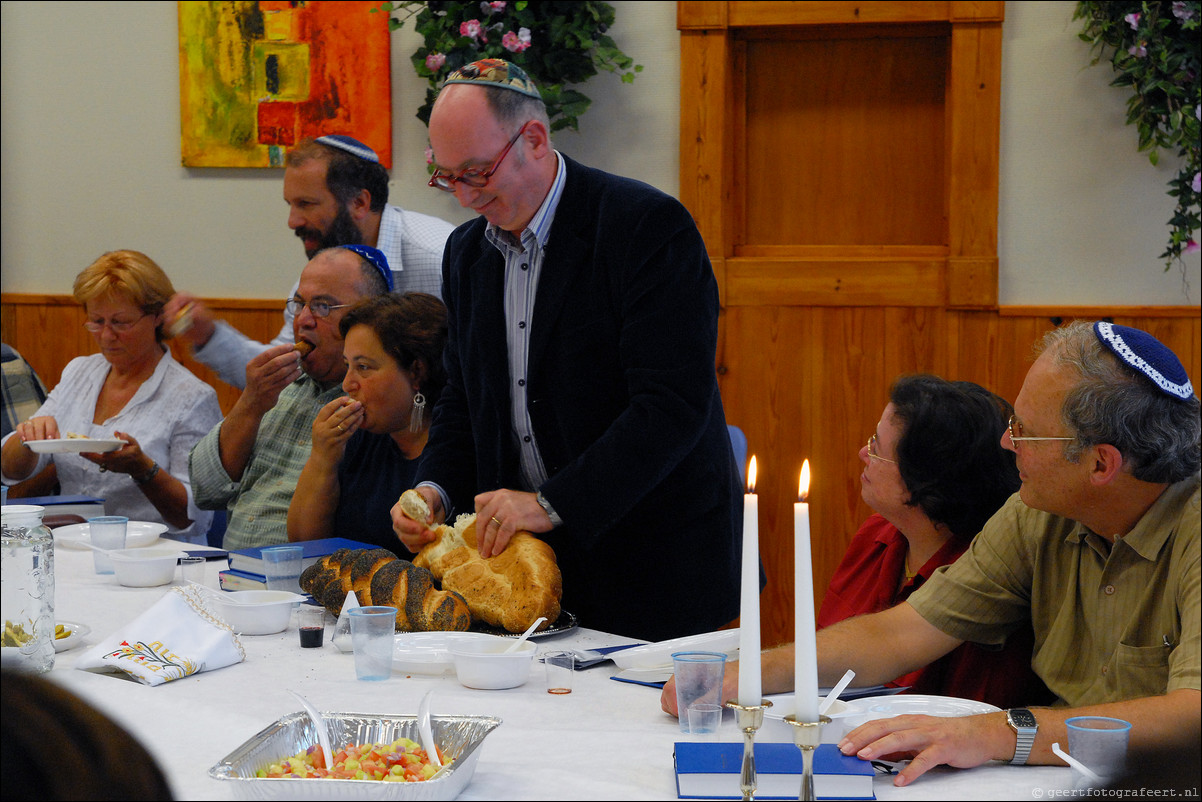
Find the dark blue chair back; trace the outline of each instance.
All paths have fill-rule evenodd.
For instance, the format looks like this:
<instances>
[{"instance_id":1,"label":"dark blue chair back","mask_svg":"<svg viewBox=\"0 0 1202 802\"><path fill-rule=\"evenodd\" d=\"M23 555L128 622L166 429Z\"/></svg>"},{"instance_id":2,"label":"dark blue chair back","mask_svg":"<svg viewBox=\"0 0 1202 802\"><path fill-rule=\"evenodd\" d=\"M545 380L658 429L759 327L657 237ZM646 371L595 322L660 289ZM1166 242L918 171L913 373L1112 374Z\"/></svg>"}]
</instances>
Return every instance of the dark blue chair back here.
<instances>
[{"instance_id":1,"label":"dark blue chair back","mask_svg":"<svg viewBox=\"0 0 1202 802\"><path fill-rule=\"evenodd\" d=\"M744 483L746 479L747 465L747 452L748 446L746 437L739 427L728 424L728 429L730 436L736 464Z\"/></svg>"}]
</instances>

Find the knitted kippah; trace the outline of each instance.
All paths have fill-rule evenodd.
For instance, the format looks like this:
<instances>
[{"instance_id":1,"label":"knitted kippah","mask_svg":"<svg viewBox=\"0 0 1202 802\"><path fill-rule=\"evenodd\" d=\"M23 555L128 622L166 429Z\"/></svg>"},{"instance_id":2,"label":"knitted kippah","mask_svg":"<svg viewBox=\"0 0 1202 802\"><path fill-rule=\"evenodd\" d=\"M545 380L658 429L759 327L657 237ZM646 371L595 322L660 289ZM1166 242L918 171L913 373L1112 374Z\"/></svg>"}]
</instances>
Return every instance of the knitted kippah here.
<instances>
[{"instance_id":1,"label":"knitted kippah","mask_svg":"<svg viewBox=\"0 0 1202 802\"><path fill-rule=\"evenodd\" d=\"M380 273L384 278L389 292L394 291L394 282L393 275L385 255L382 251L372 247L358 244L346 244L339 247L355 252L370 262Z\"/></svg>"},{"instance_id":2,"label":"knitted kippah","mask_svg":"<svg viewBox=\"0 0 1202 802\"><path fill-rule=\"evenodd\" d=\"M314 139L319 143L342 150L364 160L374 163L379 163L379 159L376 153L369 147L363 143L349 136L343 135L325 135Z\"/></svg>"},{"instance_id":3,"label":"knitted kippah","mask_svg":"<svg viewBox=\"0 0 1202 802\"><path fill-rule=\"evenodd\" d=\"M524 70L516 65L501 59L483 59L466 65L450 74L444 82L444 86L451 84L474 84L509 89L529 97L542 100L537 87Z\"/></svg>"},{"instance_id":4,"label":"knitted kippah","mask_svg":"<svg viewBox=\"0 0 1202 802\"><path fill-rule=\"evenodd\" d=\"M1141 330L1105 322L1094 323L1093 329L1100 342L1126 364L1148 378L1163 392L1173 397L1185 400L1193 398L1193 388L1182 364L1174 353L1153 336Z\"/></svg>"}]
</instances>

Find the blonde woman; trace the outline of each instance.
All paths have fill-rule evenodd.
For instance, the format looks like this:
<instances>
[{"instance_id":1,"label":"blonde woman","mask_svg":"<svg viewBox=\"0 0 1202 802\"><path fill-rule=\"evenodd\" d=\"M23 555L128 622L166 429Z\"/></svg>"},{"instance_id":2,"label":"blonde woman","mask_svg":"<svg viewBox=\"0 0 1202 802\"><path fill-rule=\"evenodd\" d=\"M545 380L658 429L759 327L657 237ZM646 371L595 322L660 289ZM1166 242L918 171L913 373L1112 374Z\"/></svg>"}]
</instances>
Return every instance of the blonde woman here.
<instances>
[{"instance_id":1,"label":"blonde woman","mask_svg":"<svg viewBox=\"0 0 1202 802\"><path fill-rule=\"evenodd\" d=\"M138 251L122 250L105 253L76 277L72 293L88 314L84 326L95 339L101 353L73 359L40 409L5 438L0 449L4 484L15 484L54 462L62 493L104 497L108 513L167 524L169 537L187 541L203 541L214 514L194 506L188 468L189 451L222 417L215 391L174 360L163 341L163 306L175 291L168 277L154 261ZM25 445L31 441L68 437L68 432L96 439L120 439L125 444L108 453L72 453L36 454Z\"/></svg>"}]
</instances>

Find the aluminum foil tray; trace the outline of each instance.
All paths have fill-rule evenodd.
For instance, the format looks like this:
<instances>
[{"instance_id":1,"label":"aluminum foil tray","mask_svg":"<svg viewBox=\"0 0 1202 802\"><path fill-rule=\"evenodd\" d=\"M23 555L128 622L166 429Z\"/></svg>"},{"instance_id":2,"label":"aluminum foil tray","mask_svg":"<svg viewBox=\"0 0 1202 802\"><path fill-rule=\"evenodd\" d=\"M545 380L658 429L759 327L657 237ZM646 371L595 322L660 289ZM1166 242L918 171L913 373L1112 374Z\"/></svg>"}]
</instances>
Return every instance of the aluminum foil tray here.
<instances>
[{"instance_id":1,"label":"aluminum foil tray","mask_svg":"<svg viewBox=\"0 0 1202 802\"><path fill-rule=\"evenodd\" d=\"M307 749L318 742L309 714L302 711L282 717L237 748L208 771L214 779L231 782L235 798L250 800L454 800L472 779L484 737L502 723L500 718L481 716L432 716L432 728L435 739L446 757L454 762L443 775L429 781L408 783L367 780L303 779L292 778L264 779L255 777L256 771ZM420 743L416 715L395 716L355 713L323 713L334 751L352 744L388 742L404 736Z\"/></svg>"}]
</instances>

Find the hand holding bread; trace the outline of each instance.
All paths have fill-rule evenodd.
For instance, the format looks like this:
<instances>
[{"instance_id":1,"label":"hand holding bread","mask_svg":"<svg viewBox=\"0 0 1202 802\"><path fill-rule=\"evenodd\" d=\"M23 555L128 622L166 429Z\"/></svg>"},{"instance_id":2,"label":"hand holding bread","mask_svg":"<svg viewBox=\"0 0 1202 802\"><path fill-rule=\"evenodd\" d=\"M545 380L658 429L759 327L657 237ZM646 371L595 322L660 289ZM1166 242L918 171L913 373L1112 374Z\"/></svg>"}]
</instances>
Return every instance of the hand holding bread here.
<instances>
[{"instance_id":1,"label":"hand holding bread","mask_svg":"<svg viewBox=\"0 0 1202 802\"><path fill-rule=\"evenodd\" d=\"M391 511L393 528L404 545L412 552L417 552L436 537L435 526L435 513L433 508L437 508L441 517L441 501L436 491L427 491L434 499L432 504L420 490L410 489L405 491Z\"/></svg>"}]
</instances>

